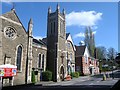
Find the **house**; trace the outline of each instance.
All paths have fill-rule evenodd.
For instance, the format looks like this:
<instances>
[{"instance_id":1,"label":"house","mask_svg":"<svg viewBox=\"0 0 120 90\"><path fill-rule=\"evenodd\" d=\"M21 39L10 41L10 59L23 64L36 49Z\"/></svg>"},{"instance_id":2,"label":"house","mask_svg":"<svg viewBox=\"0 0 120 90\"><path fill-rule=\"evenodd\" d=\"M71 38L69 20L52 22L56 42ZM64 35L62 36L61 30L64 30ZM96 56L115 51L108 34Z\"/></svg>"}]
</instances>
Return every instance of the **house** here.
<instances>
[{"instance_id":1,"label":"house","mask_svg":"<svg viewBox=\"0 0 120 90\"><path fill-rule=\"evenodd\" d=\"M71 72L75 72L75 52L76 50L71 36L70 33L66 33L66 44L67 54L66 59L67 57L67 69L69 75Z\"/></svg>"},{"instance_id":2,"label":"house","mask_svg":"<svg viewBox=\"0 0 120 90\"><path fill-rule=\"evenodd\" d=\"M89 51L86 45L81 45L83 46L75 46L76 50L75 55L75 64L76 68L75 66L75 71L80 72L80 74L85 75L86 75L90 74L89 67L90 56Z\"/></svg>"},{"instance_id":3,"label":"house","mask_svg":"<svg viewBox=\"0 0 120 90\"><path fill-rule=\"evenodd\" d=\"M95 74L99 73L99 65L98 60L90 56L89 50L88 49L86 45L82 45L80 46L75 46L76 50L75 55L75 64L76 68L75 66L75 71L82 73L80 74L83 75Z\"/></svg>"}]
</instances>

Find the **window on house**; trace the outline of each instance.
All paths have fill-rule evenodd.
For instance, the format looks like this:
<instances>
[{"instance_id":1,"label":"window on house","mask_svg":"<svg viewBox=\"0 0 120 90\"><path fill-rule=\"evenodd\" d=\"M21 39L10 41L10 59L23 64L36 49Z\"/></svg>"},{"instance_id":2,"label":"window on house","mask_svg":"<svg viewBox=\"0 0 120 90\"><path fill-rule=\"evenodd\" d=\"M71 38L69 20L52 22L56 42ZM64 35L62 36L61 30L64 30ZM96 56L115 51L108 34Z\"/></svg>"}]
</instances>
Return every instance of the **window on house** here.
<instances>
[{"instance_id":1,"label":"window on house","mask_svg":"<svg viewBox=\"0 0 120 90\"><path fill-rule=\"evenodd\" d=\"M44 53L42 56L42 67L44 70Z\"/></svg>"},{"instance_id":2,"label":"window on house","mask_svg":"<svg viewBox=\"0 0 120 90\"><path fill-rule=\"evenodd\" d=\"M38 68L42 67L41 66L41 54L39 54L39 57Z\"/></svg>"},{"instance_id":3,"label":"window on house","mask_svg":"<svg viewBox=\"0 0 120 90\"><path fill-rule=\"evenodd\" d=\"M66 59L68 59L68 52L66 52Z\"/></svg>"},{"instance_id":4,"label":"window on house","mask_svg":"<svg viewBox=\"0 0 120 90\"><path fill-rule=\"evenodd\" d=\"M67 46L68 44L68 48L70 48L70 43L68 42Z\"/></svg>"},{"instance_id":5,"label":"window on house","mask_svg":"<svg viewBox=\"0 0 120 90\"><path fill-rule=\"evenodd\" d=\"M88 62L88 58L86 54L85 57L86 65Z\"/></svg>"},{"instance_id":6,"label":"window on house","mask_svg":"<svg viewBox=\"0 0 120 90\"><path fill-rule=\"evenodd\" d=\"M17 50L17 60L16 64L17 66L17 70L19 70L20 72L21 68L21 64L22 54L22 47L20 45Z\"/></svg>"},{"instance_id":7,"label":"window on house","mask_svg":"<svg viewBox=\"0 0 120 90\"><path fill-rule=\"evenodd\" d=\"M72 60L72 53L70 53L70 60Z\"/></svg>"}]
</instances>

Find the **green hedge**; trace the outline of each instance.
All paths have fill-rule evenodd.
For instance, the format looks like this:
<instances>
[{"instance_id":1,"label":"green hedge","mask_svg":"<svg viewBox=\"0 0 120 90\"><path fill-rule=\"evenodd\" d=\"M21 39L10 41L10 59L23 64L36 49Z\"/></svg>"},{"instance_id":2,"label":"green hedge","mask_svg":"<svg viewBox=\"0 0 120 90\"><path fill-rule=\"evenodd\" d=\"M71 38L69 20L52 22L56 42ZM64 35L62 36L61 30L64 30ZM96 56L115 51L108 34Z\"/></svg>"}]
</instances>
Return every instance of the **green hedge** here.
<instances>
[{"instance_id":1,"label":"green hedge","mask_svg":"<svg viewBox=\"0 0 120 90\"><path fill-rule=\"evenodd\" d=\"M52 72L50 71L45 71L43 72L42 73L42 81L51 81L52 79Z\"/></svg>"}]
</instances>

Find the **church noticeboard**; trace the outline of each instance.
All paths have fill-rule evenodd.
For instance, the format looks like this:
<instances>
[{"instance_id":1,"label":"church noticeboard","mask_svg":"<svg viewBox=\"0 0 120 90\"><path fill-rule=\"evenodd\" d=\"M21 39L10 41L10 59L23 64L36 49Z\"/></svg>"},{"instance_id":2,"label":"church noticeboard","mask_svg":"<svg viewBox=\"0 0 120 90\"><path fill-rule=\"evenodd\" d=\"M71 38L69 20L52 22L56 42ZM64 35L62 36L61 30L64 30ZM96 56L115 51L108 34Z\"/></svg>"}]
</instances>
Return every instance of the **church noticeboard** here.
<instances>
[{"instance_id":1,"label":"church noticeboard","mask_svg":"<svg viewBox=\"0 0 120 90\"><path fill-rule=\"evenodd\" d=\"M4 69L0 69L0 77L10 77L16 75L16 68L2 68Z\"/></svg>"},{"instance_id":2,"label":"church noticeboard","mask_svg":"<svg viewBox=\"0 0 120 90\"><path fill-rule=\"evenodd\" d=\"M17 70L17 66L12 65L8 64L3 64L5 65L0 65L0 77L11 77L16 75Z\"/></svg>"}]
</instances>

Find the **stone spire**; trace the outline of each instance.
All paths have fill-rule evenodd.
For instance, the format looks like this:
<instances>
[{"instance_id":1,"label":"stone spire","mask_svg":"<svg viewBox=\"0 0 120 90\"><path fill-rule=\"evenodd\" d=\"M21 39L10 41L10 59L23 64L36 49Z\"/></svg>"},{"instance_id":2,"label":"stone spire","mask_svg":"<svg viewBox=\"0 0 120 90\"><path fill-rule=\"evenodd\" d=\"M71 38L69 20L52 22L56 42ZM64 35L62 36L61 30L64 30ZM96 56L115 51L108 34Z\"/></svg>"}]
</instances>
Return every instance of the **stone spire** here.
<instances>
[{"instance_id":1,"label":"stone spire","mask_svg":"<svg viewBox=\"0 0 120 90\"><path fill-rule=\"evenodd\" d=\"M29 36L32 36L33 24L32 18L30 18L28 25L28 32Z\"/></svg>"},{"instance_id":2,"label":"stone spire","mask_svg":"<svg viewBox=\"0 0 120 90\"><path fill-rule=\"evenodd\" d=\"M33 24L33 22L32 18L30 18L29 23L29 24Z\"/></svg>"}]
</instances>

